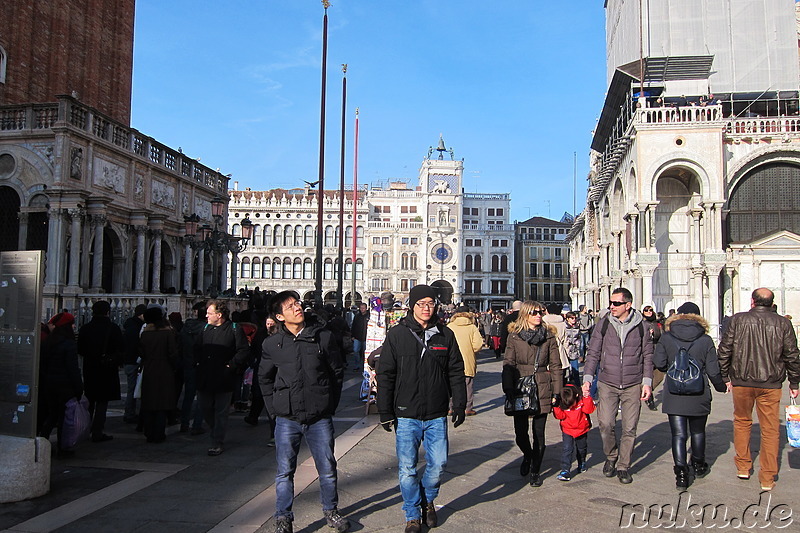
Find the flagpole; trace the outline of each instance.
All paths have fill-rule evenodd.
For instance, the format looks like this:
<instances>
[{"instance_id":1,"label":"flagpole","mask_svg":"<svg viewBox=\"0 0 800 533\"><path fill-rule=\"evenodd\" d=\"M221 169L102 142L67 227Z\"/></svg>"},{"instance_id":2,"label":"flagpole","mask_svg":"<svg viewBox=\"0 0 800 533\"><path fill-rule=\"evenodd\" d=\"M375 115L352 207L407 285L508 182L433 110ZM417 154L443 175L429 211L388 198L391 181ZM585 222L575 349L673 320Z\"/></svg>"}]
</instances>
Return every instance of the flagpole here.
<instances>
[{"instance_id":1,"label":"flagpole","mask_svg":"<svg viewBox=\"0 0 800 533\"><path fill-rule=\"evenodd\" d=\"M318 176L317 221L316 266L314 301L315 308L321 309L323 305L322 287L323 279L323 259L322 248L324 236L323 232L324 198L325 191L324 184L324 157L325 133L326 78L327 48L328 19L327 10L330 5L330 1L322 0L324 8L322 51L320 127L319 172Z\"/></svg>"},{"instance_id":2,"label":"flagpole","mask_svg":"<svg viewBox=\"0 0 800 533\"><path fill-rule=\"evenodd\" d=\"M337 305L339 309L343 309L343 277L344 271L343 258L345 234L344 206L345 200L345 135L346 131L345 127L346 117L346 78L347 64L342 64L342 70L343 74L342 83L342 102L341 125L340 178L340 182L339 195L340 199L339 210L339 232L337 282Z\"/></svg>"},{"instance_id":3,"label":"flagpole","mask_svg":"<svg viewBox=\"0 0 800 533\"><path fill-rule=\"evenodd\" d=\"M354 305L356 301L356 292L357 284L356 280L357 242L357 213L359 196L358 191L358 153L359 131L359 109L356 107L355 115L354 138L354 157L353 180L353 218L352 264L351 263L352 277L351 301Z\"/></svg>"}]
</instances>

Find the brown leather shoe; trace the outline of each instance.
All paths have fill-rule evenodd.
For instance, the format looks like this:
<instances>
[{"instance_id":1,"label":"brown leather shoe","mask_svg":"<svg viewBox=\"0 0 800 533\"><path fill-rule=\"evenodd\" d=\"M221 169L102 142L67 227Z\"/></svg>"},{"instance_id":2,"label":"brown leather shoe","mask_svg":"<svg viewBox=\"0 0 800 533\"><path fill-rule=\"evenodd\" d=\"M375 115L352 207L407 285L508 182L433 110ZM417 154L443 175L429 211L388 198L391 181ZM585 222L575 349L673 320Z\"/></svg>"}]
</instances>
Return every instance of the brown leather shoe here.
<instances>
[{"instance_id":1,"label":"brown leather shoe","mask_svg":"<svg viewBox=\"0 0 800 533\"><path fill-rule=\"evenodd\" d=\"M406 526L404 532L407 533L421 533L421 527L420 520L414 519L416 520L411 520L406 522Z\"/></svg>"},{"instance_id":2,"label":"brown leather shoe","mask_svg":"<svg viewBox=\"0 0 800 533\"><path fill-rule=\"evenodd\" d=\"M423 520L429 528L433 528L437 527L438 523L438 519L435 506L433 502L429 502L423 506L422 509Z\"/></svg>"},{"instance_id":3,"label":"brown leather shoe","mask_svg":"<svg viewBox=\"0 0 800 533\"><path fill-rule=\"evenodd\" d=\"M478 413L474 410L468 410L465 412L466 416L473 416L477 414Z\"/></svg>"}]
</instances>

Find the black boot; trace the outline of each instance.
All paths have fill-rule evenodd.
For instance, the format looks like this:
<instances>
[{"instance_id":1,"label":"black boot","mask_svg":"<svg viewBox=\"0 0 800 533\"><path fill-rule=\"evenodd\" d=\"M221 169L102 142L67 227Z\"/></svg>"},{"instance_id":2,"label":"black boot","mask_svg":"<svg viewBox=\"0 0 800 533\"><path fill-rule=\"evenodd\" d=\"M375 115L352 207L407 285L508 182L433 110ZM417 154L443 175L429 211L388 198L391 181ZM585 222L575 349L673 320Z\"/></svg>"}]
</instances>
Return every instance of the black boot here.
<instances>
[{"instance_id":1,"label":"black boot","mask_svg":"<svg viewBox=\"0 0 800 533\"><path fill-rule=\"evenodd\" d=\"M689 470L687 466L674 466L674 471L676 479L676 488L679 490L686 490L689 485Z\"/></svg>"},{"instance_id":2,"label":"black boot","mask_svg":"<svg viewBox=\"0 0 800 533\"><path fill-rule=\"evenodd\" d=\"M702 459L698 459L692 458L692 466L694 473L697 478L702 478L706 476L709 471L709 465Z\"/></svg>"}]
</instances>

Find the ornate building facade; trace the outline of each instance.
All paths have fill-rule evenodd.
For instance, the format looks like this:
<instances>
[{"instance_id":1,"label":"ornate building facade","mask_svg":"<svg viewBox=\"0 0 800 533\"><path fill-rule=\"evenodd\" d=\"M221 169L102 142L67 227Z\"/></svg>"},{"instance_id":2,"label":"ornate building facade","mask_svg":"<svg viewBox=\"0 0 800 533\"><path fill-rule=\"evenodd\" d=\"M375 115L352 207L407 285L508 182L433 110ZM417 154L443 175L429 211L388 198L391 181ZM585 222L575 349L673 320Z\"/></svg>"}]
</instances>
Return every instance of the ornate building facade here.
<instances>
[{"instance_id":1,"label":"ornate building facade","mask_svg":"<svg viewBox=\"0 0 800 533\"><path fill-rule=\"evenodd\" d=\"M392 291L399 300L405 299L413 285L424 283L434 286L444 303L465 302L482 309L492 305L506 307L513 295L512 228L508 223L510 198L507 194L484 195L462 193L463 161L456 160L441 139L436 149L431 148L421 164L417 187L410 187L404 182L393 182L384 187L368 187L358 192L345 191L343 302L348 305L384 291ZM228 222L235 236L238 222L247 216L257 226L254 241L238 258L239 286L264 290L297 290L304 299L311 299L315 283L315 246L318 230L323 235L323 301L335 304L338 273L338 241L342 224L339 218L339 191L325 191L323 222L317 220L317 191L306 190L232 191ZM353 257L355 251L355 290L353 283Z\"/></svg>"},{"instance_id":2,"label":"ornate building facade","mask_svg":"<svg viewBox=\"0 0 800 533\"><path fill-rule=\"evenodd\" d=\"M565 241L572 223L540 217L533 217L525 221L516 223L515 240L515 267L517 283L517 289L521 299L538 301L546 305L555 303L562 305L570 301L569 264L569 246Z\"/></svg>"},{"instance_id":3,"label":"ornate building facade","mask_svg":"<svg viewBox=\"0 0 800 533\"><path fill-rule=\"evenodd\" d=\"M134 0L68 0L57 5L46 2L11 2L11 16L0 17L0 226L0 250L44 250L46 254L44 316L66 308L78 315L80 325L94 299L111 299L113 318L120 320L130 315L135 304L144 301L170 302L170 309L185 311L187 302L178 293L203 291L213 277L210 258L192 248L190 240L184 237L184 216L195 213L204 221L211 221L211 200L227 193L228 177L130 127ZM46 70L45 65L59 65L58 72Z\"/></svg>"},{"instance_id":4,"label":"ornate building facade","mask_svg":"<svg viewBox=\"0 0 800 533\"><path fill-rule=\"evenodd\" d=\"M800 305L800 255L800 139L798 51L794 1L770 0L732 4L705 0L688 4L676 0L647 5L611 0L607 1L608 94L593 138L587 204L569 233L573 307L583 303L594 309L606 307L612 289L624 285L633 291L636 305L653 304L658 311L675 308L685 301L697 302L716 335L722 316L749 309L751 290L764 285L775 291L779 312L795 314Z\"/></svg>"}]
</instances>

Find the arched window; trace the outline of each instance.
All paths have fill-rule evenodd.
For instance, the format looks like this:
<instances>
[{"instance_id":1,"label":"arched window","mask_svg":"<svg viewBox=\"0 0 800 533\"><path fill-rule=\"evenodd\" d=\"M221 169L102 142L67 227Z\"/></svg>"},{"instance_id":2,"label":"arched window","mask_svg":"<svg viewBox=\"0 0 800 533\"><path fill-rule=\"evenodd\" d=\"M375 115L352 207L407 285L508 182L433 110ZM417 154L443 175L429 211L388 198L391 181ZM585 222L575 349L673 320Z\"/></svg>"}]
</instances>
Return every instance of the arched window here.
<instances>
[{"instance_id":1,"label":"arched window","mask_svg":"<svg viewBox=\"0 0 800 533\"><path fill-rule=\"evenodd\" d=\"M287 224L284 228L284 235L283 246L292 246L293 242L293 227Z\"/></svg>"},{"instance_id":2,"label":"arched window","mask_svg":"<svg viewBox=\"0 0 800 533\"><path fill-rule=\"evenodd\" d=\"M385 252L381 254L381 258L380 262L382 270L383 269L389 269L390 267L389 255L388 252Z\"/></svg>"},{"instance_id":3,"label":"arched window","mask_svg":"<svg viewBox=\"0 0 800 533\"><path fill-rule=\"evenodd\" d=\"M335 241L334 246L338 247L339 246L341 231L341 227L342 226L338 225L335 228Z\"/></svg>"},{"instance_id":4,"label":"arched window","mask_svg":"<svg viewBox=\"0 0 800 533\"><path fill-rule=\"evenodd\" d=\"M500 262L499 257L500 256L494 255L491 258L491 271L494 272L498 272L499 270L499 266Z\"/></svg>"},{"instance_id":5,"label":"arched window","mask_svg":"<svg viewBox=\"0 0 800 533\"><path fill-rule=\"evenodd\" d=\"M401 269L406 271L409 267L409 256L406 252L401 255Z\"/></svg>"},{"instance_id":6,"label":"arched window","mask_svg":"<svg viewBox=\"0 0 800 533\"><path fill-rule=\"evenodd\" d=\"M273 236L273 245L278 247L283 245L283 227L280 225L276 225L274 229Z\"/></svg>"},{"instance_id":7,"label":"arched window","mask_svg":"<svg viewBox=\"0 0 800 533\"><path fill-rule=\"evenodd\" d=\"M356 248L364 248L364 230L363 226L357 226L356 231Z\"/></svg>"},{"instance_id":8,"label":"arched window","mask_svg":"<svg viewBox=\"0 0 800 533\"><path fill-rule=\"evenodd\" d=\"M312 260L309 258L305 258L303 265L303 279L311 279L314 277Z\"/></svg>"},{"instance_id":9,"label":"arched window","mask_svg":"<svg viewBox=\"0 0 800 533\"><path fill-rule=\"evenodd\" d=\"M351 280L352 278L352 259L346 259L345 263L344 274L344 279L347 280Z\"/></svg>"},{"instance_id":10,"label":"arched window","mask_svg":"<svg viewBox=\"0 0 800 533\"><path fill-rule=\"evenodd\" d=\"M352 226L347 226L345 229L345 241L344 246L351 249L352 245L353 230Z\"/></svg>"},{"instance_id":11,"label":"arched window","mask_svg":"<svg viewBox=\"0 0 800 533\"><path fill-rule=\"evenodd\" d=\"M241 270L240 275L242 279L246 279L250 277L251 269L250 271L251 263L249 258L243 258L241 262Z\"/></svg>"},{"instance_id":12,"label":"arched window","mask_svg":"<svg viewBox=\"0 0 800 533\"><path fill-rule=\"evenodd\" d=\"M253 258L252 263L252 278L257 279L261 278L261 263L260 258L255 257L257 258Z\"/></svg>"},{"instance_id":13,"label":"arched window","mask_svg":"<svg viewBox=\"0 0 800 533\"><path fill-rule=\"evenodd\" d=\"M294 241L293 246L298 247L303 246L303 229L300 225L296 225L294 229Z\"/></svg>"},{"instance_id":14,"label":"arched window","mask_svg":"<svg viewBox=\"0 0 800 533\"><path fill-rule=\"evenodd\" d=\"M324 232L325 230L325 235L324 246L327 247L332 247L333 245L333 231L334 231L332 226L326 226Z\"/></svg>"},{"instance_id":15,"label":"arched window","mask_svg":"<svg viewBox=\"0 0 800 533\"><path fill-rule=\"evenodd\" d=\"M287 257L283 259L283 279L292 279L292 262L290 258Z\"/></svg>"},{"instance_id":16,"label":"arched window","mask_svg":"<svg viewBox=\"0 0 800 533\"><path fill-rule=\"evenodd\" d=\"M310 225L306 225L304 231L304 247L314 247L314 228Z\"/></svg>"},{"instance_id":17,"label":"arched window","mask_svg":"<svg viewBox=\"0 0 800 533\"><path fill-rule=\"evenodd\" d=\"M0 48L0 83L5 83L6 78L7 64L7 53L1 45Z\"/></svg>"},{"instance_id":18,"label":"arched window","mask_svg":"<svg viewBox=\"0 0 800 533\"><path fill-rule=\"evenodd\" d=\"M357 259L356 266L356 280L363 280L364 276L363 267L364 267L362 259Z\"/></svg>"},{"instance_id":19,"label":"arched window","mask_svg":"<svg viewBox=\"0 0 800 533\"><path fill-rule=\"evenodd\" d=\"M275 279L280 279L282 278L281 271L282 266L281 268L282 263L280 258L276 258L273 260L272 267L272 278Z\"/></svg>"},{"instance_id":20,"label":"arched window","mask_svg":"<svg viewBox=\"0 0 800 533\"><path fill-rule=\"evenodd\" d=\"M251 243L253 246L257 246L261 245L260 239L261 231L261 226L259 225L254 225L252 236L252 241Z\"/></svg>"},{"instance_id":21,"label":"arched window","mask_svg":"<svg viewBox=\"0 0 800 533\"><path fill-rule=\"evenodd\" d=\"M380 254L376 252L372 254L372 268L375 269L379 269L380 267Z\"/></svg>"},{"instance_id":22,"label":"arched window","mask_svg":"<svg viewBox=\"0 0 800 533\"><path fill-rule=\"evenodd\" d=\"M302 277L302 267L303 269L302 263L300 258L295 258L293 264L293 279L301 279Z\"/></svg>"},{"instance_id":23,"label":"arched window","mask_svg":"<svg viewBox=\"0 0 800 533\"><path fill-rule=\"evenodd\" d=\"M474 258L474 270L477 271L482 271L482 256L480 255L475 255Z\"/></svg>"},{"instance_id":24,"label":"arched window","mask_svg":"<svg viewBox=\"0 0 800 533\"><path fill-rule=\"evenodd\" d=\"M410 256L410 264L409 268L412 270L416 270L418 267L417 253L412 253Z\"/></svg>"},{"instance_id":25,"label":"arched window","mask_svg":"<svg viewBox=\"0 0 800 533\"><path fill-rule=\"evenodd\" d=\"M501 256L500 267L500 271L503 272L507 272L508 270L508 256L504 255Z\"/></svg>"},{"instance_id":26,"label":"arched window","mask_svg":"<svg viewBox=\"0 0 800 533\"><path fill-rule=\"evenodd\" d=\"M232 226L231 235L235 237L241 237L241 226L237 223Z\"/></svg>"},{"instance_id":27,"label":"arched window","mask_svg":"<svg viewBox=\"0 0 800 533\"><path fill-rule=\"evenodd\" d=\"M265 225L263 229L263 246L272 246L273 242L272 237L273 237L272 230L272 225Z\"/></svg>"},{"instance_id":28,"label":"arched window","mask_svg":"<svg viewBox=\"0 0 800 533\"><path fill-rule=\"evenodd\" d=\"M324 274L324 279L328 280L333 279L333 263L331 259L325 259L324 264L324 269L323 276Z\"/></svg>"},{"instance_id":29,"label":"arched window","mask_svg":"<svg viewBox=\"0 0 800 533\"><path fill-rule=\"evenodd\" d=\"M465 271L472 271L473 269L473 259L471 255L466 255L465 260Z\"/></svg>"},{"instance_id":30,"label":"arched window","mask_svg":"<svg viewBox=\"0 0 800 533\"><path fill-rule=\"evenodd\" d=\"M264 279L268 279L271 278L272 272L272 265L271 260L267 257L266 256L263 260L263 264L262 275Z\"/></svg>"}]
</instances>

